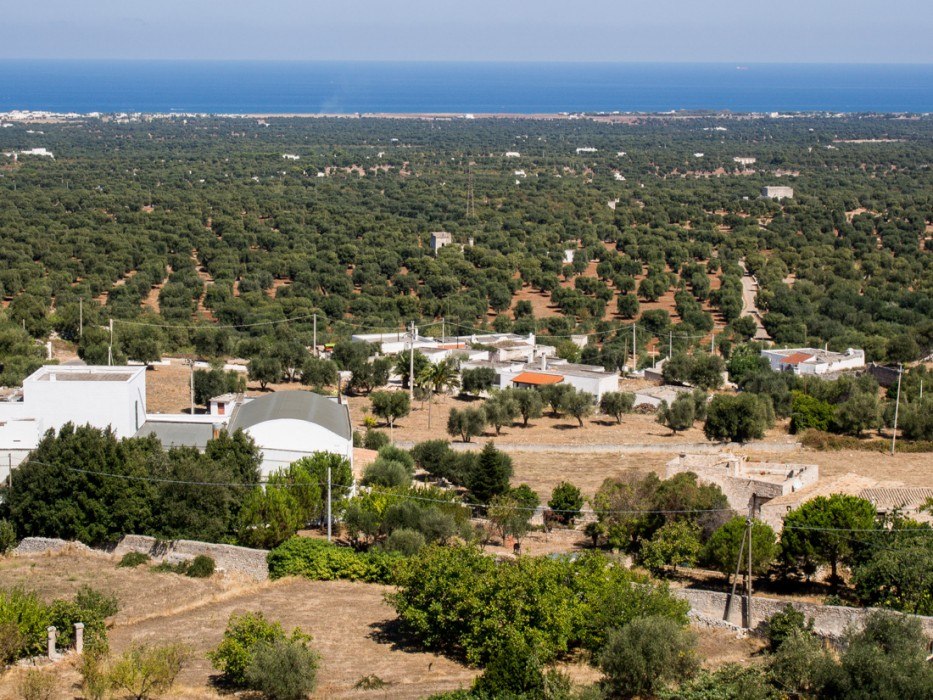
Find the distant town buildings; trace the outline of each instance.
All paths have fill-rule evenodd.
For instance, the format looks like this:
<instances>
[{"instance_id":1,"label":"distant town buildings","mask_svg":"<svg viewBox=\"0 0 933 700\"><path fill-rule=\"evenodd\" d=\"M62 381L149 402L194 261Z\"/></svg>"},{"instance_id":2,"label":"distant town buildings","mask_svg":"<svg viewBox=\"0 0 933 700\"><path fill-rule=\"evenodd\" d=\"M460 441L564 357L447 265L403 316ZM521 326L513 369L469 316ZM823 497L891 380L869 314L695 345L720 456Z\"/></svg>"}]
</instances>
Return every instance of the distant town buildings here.
<instances>
[{"instance_id":1,"label":"distant town buildings","mask_svg":"<svg viewBox=\"0 0 933 700\"><path fill-rule=\"evenodd\" d=\"M762 188L761 196L762 198L775 200L790 199L794 198L794 191L792 187L786 186L766 186Z\"/></svg>"},{"instance_id":2,"label":"distant town buildings","mask_svg":"<svg viewBox=\"0 0 933 700\"><path fill-rule=\"evenodd\" d=\"M786 349L763 349L760 354L769 361L772 370L777 371L791 372L799 375L823 375L846 371L857 370L865 367L865 355L864 350L850 348L841 353L811 348L790 348Z\"/></svg>"},{"instance_id":3,"label":"distant town buildings","mask_svg":"<svg viewBox=\"0 0 933 700\"><path fill-rule=\"evenodd\" d=\"M734 157L733 161L743 166L747 166L754 165L757 161L757 159L753 157Z\"/></svg>"}]
</instances>

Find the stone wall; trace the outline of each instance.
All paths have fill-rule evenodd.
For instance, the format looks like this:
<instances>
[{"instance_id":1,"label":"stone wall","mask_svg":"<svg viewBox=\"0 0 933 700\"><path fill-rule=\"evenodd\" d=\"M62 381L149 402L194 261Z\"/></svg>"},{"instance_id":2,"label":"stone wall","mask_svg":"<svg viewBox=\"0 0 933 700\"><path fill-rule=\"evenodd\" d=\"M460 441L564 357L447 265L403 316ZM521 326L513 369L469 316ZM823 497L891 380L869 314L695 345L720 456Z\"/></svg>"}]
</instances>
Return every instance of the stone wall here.
<instances>
[{"instance_id":1,"label":"stone wall","mask_svg":"<svg viewBox=\"0 0 933 700\"><path fill-rule=\"evenodd\" d=\"M197 556L204 555L212 558L219 569L229 572L237 572L259 580L268 579L267 551L231 545L209 543L187 540L162 541L152 537L126 534L114 550L114 554L121 556L129 552L139 552L147 554L156 560L174 562L192 559Z\"/></svg>"},{"instance_id":2,"label":"stone wall","mask_svg":"<svg viewBox=\"0 0 933 700\"><path fill-rule=\"evenodd\" d=\"M752 611L752 626L757 628L775 613L780 611L789 603L814 621L814 630L823 637L839 638L849 626L860 625L869 609L832 606L753 596ZM690 603L692 613L714 620L723 620L737 626L742 626L745 613L745 598L738 595L733 599L728 618L724 617L729 594L720 592L695 589L673 589L672 593ZM917 616L927 636L933 638L933 617Z\"/></svg>"},{"instance_id":3,"label":"stone wall","mask_svg":"<svg viewBox=\"0 0 933 700\"><path fill-rule=\"evenodd\" d=\"M28 537L23 539L13 551L13 555L30 555L46 553L56 553L66 551L75 551L83 553L93 553L97 551L80 542L74 541L68 541L54 538L36 537Z\"/></svg>"}]
</instances>

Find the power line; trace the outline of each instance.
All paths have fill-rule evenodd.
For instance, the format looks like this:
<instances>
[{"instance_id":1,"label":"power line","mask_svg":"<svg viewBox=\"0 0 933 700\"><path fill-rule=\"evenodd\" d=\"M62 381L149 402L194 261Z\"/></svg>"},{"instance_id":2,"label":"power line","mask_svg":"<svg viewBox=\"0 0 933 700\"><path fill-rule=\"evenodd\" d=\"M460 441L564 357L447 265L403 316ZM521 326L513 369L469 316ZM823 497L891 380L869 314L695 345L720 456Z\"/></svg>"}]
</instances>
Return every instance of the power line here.
<instances>
[{"instance_id":1,"label":"power line","mask_svg":"<svg viewBox=\"0 0 933 700\"><path fill-rule=\"evenodd\" d=\"M243 488L251 489L261 485L271 485L276 487L297 488L306 488L307 484L278 483L267 478L254 483L232 482L198 481L171 479L158 477L122 474L64 466L64 469L79 473L128 480L180 485ZM548 509L555 513L603 515L678 515L712 513L733 512L732 508L719 508L717 509L631 509L627 510L561 509ZM418 496L413 494L388 491L380 491L380 494L386 497L484 509L496 506L492 504L461 503L445 499ZM536 512L539 508L519 505L513 507L517 510ZM27 460L27 462L53 467L57 465L35 460ZM350 486L334 487L350 490ZM323 487L324 483L317 484Z\"/></svg>"}]
</instances>

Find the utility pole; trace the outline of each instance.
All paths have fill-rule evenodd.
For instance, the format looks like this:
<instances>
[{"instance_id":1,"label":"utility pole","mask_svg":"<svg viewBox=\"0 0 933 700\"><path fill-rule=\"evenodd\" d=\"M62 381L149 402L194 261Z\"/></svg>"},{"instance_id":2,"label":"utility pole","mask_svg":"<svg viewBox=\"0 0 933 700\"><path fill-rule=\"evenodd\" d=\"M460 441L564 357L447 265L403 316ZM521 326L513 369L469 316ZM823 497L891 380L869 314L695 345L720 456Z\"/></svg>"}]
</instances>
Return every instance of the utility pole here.
<instances>
[{"instance_id":1,"label":"utility pole","mask_svg":"<svg viewBox=\"0 0 933 700\"><path fill-rule=\"evenodd\" d=\"M410 401L414 401L414 391L413 393L415 379L414 374L414 353L415 331L415 325L413 320L410 327L410 346L409 379L409 391Z\"/></svg>"},{"instance_id":2,"label":"utility pole","mask_svg":"<svg viewBox=\"0 0 933 700\"><path fill-rule=\"evenodd\" d=\"M632 329L633 345L633 372L637 370L637 346L636 329L636 325L633 321Z\"/></svg>"},{"instance_id":3,"label":"utility pole","mask_svg":"<svg viewBox=\"0 0 933 700\"><path fill-rule=\"evenodd\" d=\"M672 357L672 331L669 331L669 351L668 358Z\"/></svg>"},{"instance_id":4,"label":"utility pole","mask_svg":"<svg viewBox=\"0 0 933 700\"><path fill-rule=\"evenodd\" d=\"M445 317L442 317L441 321L442 325L442 331L441 340L442 344L445 340L446 330L446 321Z\"/></svg>"},{"instance_id":5,"label":"utility pole","mask_svg":"<svg viewBox=\"0 0 933 700\"><path fill-rule=\"evenodd\" d=\"M83 298L79 298L79 337L83 337Z\"/></svg>"},{"instance_id":6,"label":"utility pole","mask_svg":"<svg viewBox=\"0 0 933 700\"><path fill-rule=\"evenodd\" d=\"M728 622L731 606L736 594L738 583L738 579L741 569L746 542L746 535L743 534L737 559L737 563L730 595L728 597L724 616L724 620Z\"/></svg>"},{"instance_id":7,"label":"utility pole","mask_svg":"<svg viewBox=\"0 0 933 700\"><path fill-rule=\"evenodd\" d=\"M710 351L711 355L715 354L714 341L715 336L713 331L711 331L711 346Z\"/></svg>"},{"instance_id":8,"label":"utility pole","mask_svg":"<svg viewBox=\"0 0 933 700\"><path fill-rule=\"evenodd\" d=\"M327 472L327 539L330 543L332 539L332 506L331 467L328 465Z\"/></svg>"},{"instance_id":9,"label":"utility pole","mask_svg":"<svg viewBox=\"0 0 933 700\"><path fill-rule=\"evenodd\" d=\"M891 456L895 455L897 428L899 409L899 401L901 390L901 381L903 368L902 364L899 364L899 368L897 389L894 422L892 435Z\"/></svg>"},{"instance_id":10,"label":"utility pole","mask_svg":"<svg viewBox=\"0 0 933 700\"><path fill-rule=\"evenodd\" d=\"M111 317L109 320L109 335L110 337L108 349L108 366L112 366L113 362L113 320Z\"/></svg>"},{"instance_id":11,"label":"utility pole","mask_svg":"<svg viewBox=\"0 0 933 700\"><path fill-rule=\"evenodd\" d=\"M317 345L317 316L314 312L313 319L313 353L316 358L318 354Z\"/></svg>"},{"instance_id":12,"label":"utility pole","mask_svg":"<svg viewBox=\"0 0 933 700\"><path fill-rule=\"evenodd\" d=\"M746 607L747 617L747 628L752 629L754 625L752 619L752 552L755 496L753 493L749 509L748 526L748 548L747 603Z\"/></svg>"},{"instance_id":13,"label":"utility pole","mask_svg":"<svg viewBox=\"0 0 933 700\"><path fill-rule=\"evenodd\" d=\"M194 360L189 358L188 362L189 366L190 402L190 414L194 416L195 410L195 403L194 380Z\"/></svg>"}]
</instances>

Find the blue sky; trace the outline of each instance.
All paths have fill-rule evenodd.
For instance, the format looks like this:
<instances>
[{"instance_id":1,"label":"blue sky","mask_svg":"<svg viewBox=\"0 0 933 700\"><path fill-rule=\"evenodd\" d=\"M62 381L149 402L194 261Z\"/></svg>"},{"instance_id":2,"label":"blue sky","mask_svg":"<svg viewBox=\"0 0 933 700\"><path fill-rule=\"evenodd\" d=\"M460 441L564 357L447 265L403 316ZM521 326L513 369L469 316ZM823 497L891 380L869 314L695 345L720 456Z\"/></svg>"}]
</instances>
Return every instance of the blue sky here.
<instances>
[{"instance_id":1,"label":"blue sky","mask_svg":"<svg viewBox=\"0 0 933 700\"><path fill-rule=\"evenodd\" d=\"M240 59L301 60L483 60L807 62L933 62L933 2L929 0L459 0L101 0L0 0L1 26L0 58Z\"/></svg>"}]
</instances>

